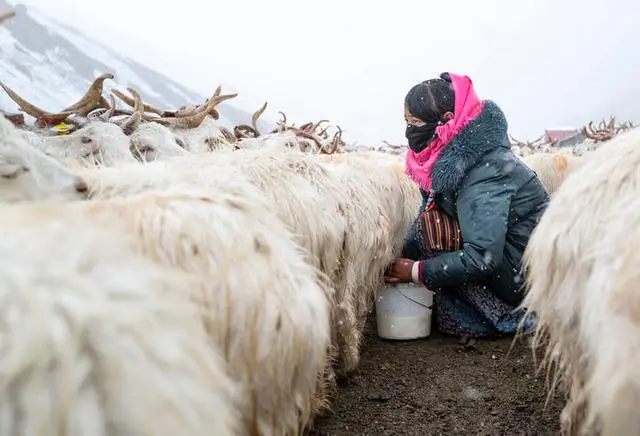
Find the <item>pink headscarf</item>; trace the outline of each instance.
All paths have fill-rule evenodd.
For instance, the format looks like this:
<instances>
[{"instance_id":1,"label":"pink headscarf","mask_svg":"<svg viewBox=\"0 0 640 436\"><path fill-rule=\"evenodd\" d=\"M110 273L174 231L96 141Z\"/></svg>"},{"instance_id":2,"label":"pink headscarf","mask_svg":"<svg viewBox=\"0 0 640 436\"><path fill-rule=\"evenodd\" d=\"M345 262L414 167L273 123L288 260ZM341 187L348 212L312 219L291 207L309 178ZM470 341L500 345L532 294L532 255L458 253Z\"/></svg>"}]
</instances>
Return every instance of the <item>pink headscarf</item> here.
<instances>
[{"instance_id":1,"label":"pink headscarf","mask_svg":"<svg viewBox=\"0 0 640 436\"><path fill-rule=\"evenodd\" d=\"M447 145L472 121L481 113L485 103L477 97L472 81L468 76L458 76L449 72L455 97L454 117L446 123L437 127L435 131L436 136L433 140L425 149L418 153L408 150L406 157L406 171L419 186L427 192L432 188L431 172L440 155Z\"/></svg>"}]
</instances>

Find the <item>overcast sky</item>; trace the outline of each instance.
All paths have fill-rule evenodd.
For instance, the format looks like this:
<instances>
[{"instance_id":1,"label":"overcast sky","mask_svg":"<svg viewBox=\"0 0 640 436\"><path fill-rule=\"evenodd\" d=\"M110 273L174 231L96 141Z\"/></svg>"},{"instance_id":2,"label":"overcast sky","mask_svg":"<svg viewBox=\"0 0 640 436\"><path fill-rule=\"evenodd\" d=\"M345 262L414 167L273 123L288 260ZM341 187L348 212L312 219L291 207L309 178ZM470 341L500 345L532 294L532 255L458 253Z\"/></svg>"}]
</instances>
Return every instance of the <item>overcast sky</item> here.
<instances>
[{"instance_id":1,"label":"overcast sky","mask_svg":"<svg viewBox=\"0 0 640 436\"><path fill-rule=\"evenodd\" d=\"M253 113L265 100L269 102L269 117L275 120L280 109L297 123L326 118L344 127L347 141L374 145L385 139L391 142L404 141L403 99L410 86L447 70L472 77L480 97L495 100L506 112L512 134L522 139L534 139L548 127L575 125L614 114L640 122L640 2L629 0L480 0L434 1L420 0L370 1L323 0L315 3L298 0L182 0L175 2L140 0L23 0L23 3L82 30L86 34L204 94L211 94L219 83L230 86L243 97L237 102Z\"/></svg>"}]
</instances>

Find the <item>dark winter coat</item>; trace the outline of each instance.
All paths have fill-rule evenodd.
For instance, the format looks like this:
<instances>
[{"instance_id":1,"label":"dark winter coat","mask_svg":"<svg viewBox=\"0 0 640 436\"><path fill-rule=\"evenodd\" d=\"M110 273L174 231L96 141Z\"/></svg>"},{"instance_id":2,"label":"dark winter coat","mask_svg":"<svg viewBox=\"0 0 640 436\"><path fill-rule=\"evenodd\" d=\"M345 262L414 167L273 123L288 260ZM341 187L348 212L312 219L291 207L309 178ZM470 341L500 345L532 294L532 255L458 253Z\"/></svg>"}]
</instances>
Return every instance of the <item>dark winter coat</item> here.
<instances>
[{"instance_id":1,"label":"dark winter coat","mask_svg":"<svg viewBox=\"0 0 640 436\"><path fill-rule=\"evenodd\" d=\"M445 253L424 261L421 269L424 282L432 289L452 287L473 280L487 285L503 301L514 306L521 302L523 295L522 256L530 236L550 199L538 177L511 152L507 132L508 125L503 112L494 102L486 101L483 110L476 119L471 122L446 146L435 165L431 174L436 206L459 221L463 243L462 251ZM416 248L414 239L416 230L415 224L406 239L403 256L415 259ZM423 190L423 211L427 194Z\"/></svg>"}]
</instances>

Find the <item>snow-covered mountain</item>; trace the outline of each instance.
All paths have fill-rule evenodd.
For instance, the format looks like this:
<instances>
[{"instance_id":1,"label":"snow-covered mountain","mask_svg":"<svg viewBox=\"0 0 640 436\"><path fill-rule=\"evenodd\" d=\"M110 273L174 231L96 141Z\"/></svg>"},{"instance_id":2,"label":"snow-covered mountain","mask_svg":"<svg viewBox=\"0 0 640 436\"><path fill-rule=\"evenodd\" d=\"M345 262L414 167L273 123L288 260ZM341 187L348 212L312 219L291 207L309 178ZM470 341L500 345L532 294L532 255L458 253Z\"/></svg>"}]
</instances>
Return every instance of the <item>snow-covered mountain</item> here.
<instances>
[{"instance_id":1,"label":"snow-covered mountain","mask_svg":"<svg viewBox=\"0 0 640 436\"><path fill-rule=\"evenodd\" d=\"M0 25L0 80L28 101L45 110L55 112L76 102L86 91L95 77L107 72L115 75L116 81L109 80L105 81L105 95L113 86L123 91L128 85L139 91L144 101L162 109L173 109L188 103L202 103L206 97L139 63L117 53L117 47L110 48L92 40L75 29L71 28L20 4L15 5L4 0L0 0L0 13L10 9L16 12L16 16ZM219 104L220 124L229 127L248 122L251 118L251 113L238 107L231 101ZM0 108L13 112L17 111L17 105L0 89ZM271 128L259 119L259 129L264 131ZM229 88L222 84L223 93Z\"/></svg>"}]
</instances>

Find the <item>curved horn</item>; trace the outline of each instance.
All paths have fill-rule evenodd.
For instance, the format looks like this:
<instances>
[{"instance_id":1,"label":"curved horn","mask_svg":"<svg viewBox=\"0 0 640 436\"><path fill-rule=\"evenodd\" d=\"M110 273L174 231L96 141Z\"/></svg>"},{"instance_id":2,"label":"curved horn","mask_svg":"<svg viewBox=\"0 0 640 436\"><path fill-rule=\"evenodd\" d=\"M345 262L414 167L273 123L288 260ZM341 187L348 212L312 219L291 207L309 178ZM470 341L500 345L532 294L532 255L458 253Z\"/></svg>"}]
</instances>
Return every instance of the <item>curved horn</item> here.
<instances>
[{"instance_id":1,"label":"curved horn","mask_svg":"<svg viewBox=\"0 0 640 436\"><path fill-rule=\"evenodd\" d=\"M327 126L320 131L318 135L326 139L328 138L328 136L327 132L330 126Z\"/></svg>"},{"instance_id":2,"label":"curved horn","mask_svg":"<svg viewBox=\"0 0 640 436\"><path fill-rule=\"evenodd\" d=\"M207 115L212 115L214 119L218 119L217 112L215 108L216 105L223 101L236 97L239 94L231 94L227 95L221 95L214 97L212 97L202 109L192 115L181 117L164 117L156 119L148 119L151 121L159 123L172 128L194 128L199 126L203 122ZM216 117L211 113L215 111Z\"/></svg>"},{"instance_id":3,"label":"curved horn","mask_svg":"<svg viewBox=\"0 0 640 436\"><path fill-rule=\"evenodd\" d=\"M204 104L187 105L182 107L176 111L168 111L161 116L165 117L169 116L182 117L190 116L194 115L204 108L203 107L209 104L210 98L206 99ZM221 95L221 85L219 85L214 92L211 98L215 99ZM214 109L208 114L213 116L215 120L219 118L218 111Z\"/></svg>"},{"instance_id":4,"label":"curved horn","mask_svg":"<svg viewBox=\"0 0 640 436\"><path fill-rule=\"evenodd\" d=\"M313 127L313 123L311 122L309 122L304 124L298 129L308 133L312 133L314 132Z\"/></svg>"},{"instance_id":5,"label":"curved horn","mask_svg":"<svg viewBox=\"0 0 640 436\"><path fill-rule=\"evenodd\" d=\"M83 116L87 114L98 106L101 101L104 83L105 80L110 79L112 80L116 77L110 73L105 73L96 78L82 98L73 105L62 110L65 111L72 111Z\"/></svg>"},{"instance_id":6,"label":"curved horn","mask_svg":"<svg viewBox=\"0 0 640 436\"><path fill-rule=\"evenodd\" d=\"M135 102L133 98L127 96L120 91L116 89L112 89L111 92L115 94L122 101L129 106L133 108L135 107ZM165 111L156 108L148 104L143 103L144 112L154 113L158 115L163 116Z\"/></svg>"},{"instance_id":7,"label":"curved horn","mask_svg":"<svg viewBox=\"0 0 640 436\"><path fill-rule=\"evenodd\" d=\"M270 132L271 134L280 133L285 131L289 129L289 126L287 126L287 118L285 113L281 111L277 112L281 115L282 119L276 122L276 128Z\"/></svg>"},{"instance_id":8,"label":"curved horn","mask_svg":"<svg viewBox=\"0 0 640 436\"><path fill-rule=\"evenodd\" d=\"M326 123L330 121L329 120L323 119L314 124L312 132L315 132L322 123Z\"/></svg>"},{"instance_id":9,"label":"curved horn","mask_svg":"<svg viewBox=\"0 0 640 436\"><path fill-rule=\"evenodd\" d=\"M286 126L287 122L287 118L285 113L281 111L277 112L282 116L282 120L278 123Z\"/></svg>"},{"instance_id":10,"label":"curved horn","mask_svg":"<svg viewBox=\"0 0 640 436\"><path fill-rule=\"evenodd\" d=\"M286 131L288 127L287 124L287 118L285 113L281 111L277 112L282 116L282 121L281 119L278 123L277 121L278 129L275 129L279 131L281 128L284 132L285 129Z\"/></svg>"},{"instance_id":11,"label":"curved horn","mask_svg":"<svg viewBox=\"0 0 640 436\"><path fill-rule=\"evenodd\" d=\"M583 127L580 131L583 136L589 139L591 139L595 142L601 142L606 141L612 138L613 134L611 132L601 129L597 129L593 127L594 122L590 121L587 125Z\"/></svg>"},{"instance_id":12,"label":"curved horn","mask_svg":"<svg viewBox=\"0 0 640 436\"><path fill-rule=\"evenodd\" d=\"M510 145L513 146L522 146L526 145L524 142L517 139L510 134L508 134L508 137L510 141Z\"/></svg>"},{"instance_id":13,"label":"curved horn","mask_svg":"<svg viewBox=\"0 0 640 436\"><path fill-rule=\"evenodd\" d=\"M302 130L298 128L293 128L290 130L294 130L294 131L297 137L298 136L314 141L317 146L317 150L321 152L323 150L323 146L320 140L314 135L304 130Z\"/></svg>"},{"instance_id":14,"label":"curved horn","mask_svg":"<svg viewBox=\"0 0 640 436\"><path fill-rule=\"evenodd\" d=\"M111 106L110 101L105 98L105 97L101 95L99 100L98 104L100 108L108 109L112 107Z\"/></svg>"},{"instance_id":15,"label":"curved horn","mask_svg":"<svg viewBox=\"0 0 640 436\"><path fill-rule=\"evenodd\" d=\"M215 120L219 120L219 113L216 108L217 105L227 100L237 97L238 93L221 95L222 94L215 95L215 92L214 95L207 103L205 110L207 114L212 116Z\"/></svg>"},{"instance_id":16,"label":"curved horn","mask_svg":"<svg viewBox=\"0 0 640 436\"><path fill-rule=\"evenodd\" d=\"M55 113L49 112L39 108L25 100L14 91L2 82L0 82L0 85L11 99L19 106L21 110L37 119L42 123L46 125L53 124L57 124L73 114L71 111L67 112Z\"/></svg>"},{"instance_id":17,"label":"curved horn","mask_svg":"<svg viewBox=\"0 0 640 436\"><path fill-rule=\"evenodd\" d=\"M169 117L153 118L149 117L145 118L149 121L152 121L166 126L172 128L178 128L182 129L195 128L199 126L203 122L207 115L207 111L203 110L199 112L192 115L181 117Z\"/></svg>"},{"instance_id":18,"label":"curved horn","mask_svg":"<svg viewBox=\"0 0 640 436\"><path fill-rule=\"evenodd\" d=\"M257 127L257 121L262 114L263 114L267 107L268 102L265 102L252 116L252 123L251 125L256 133L256 136L260 136L259 131Z\"/></svg>"},{"instance_id":19,"label":"curved horn","mask_svg":"<svg viewBox=\"0 0 640 436\"><path fill-rule=\"evenodd\" d=\"M134 113L130 116L124 121L120 123L120 126L127 137L132 134L138 127L142 119L144 108L141 96L134 88L128 87L127 89L131 94L134 98Z\"/></svg>"},{"instance_id":20,"label":"curved horn","mask_svg":"<svg viewBox=\"0 0 640 436\"><path fill-rule=\"evenodd\" d=\"M341 138L342 134L342 130L340 126L336 126L337 130L338 130L334 135L331 145L332 145L332 148L327 152L324 148L321 148L321 152L325 154L331 154L335 153L338 149L342 141Z\"/></svg>"}]
</instances>

